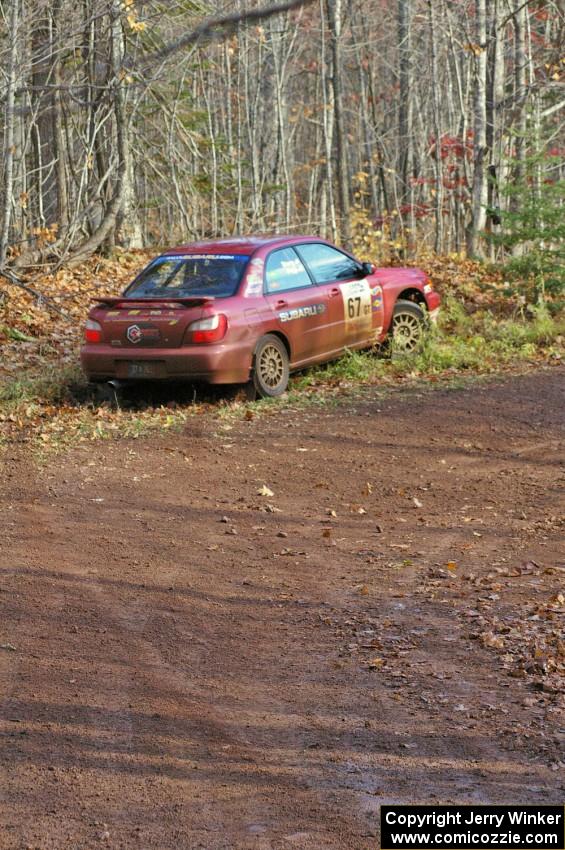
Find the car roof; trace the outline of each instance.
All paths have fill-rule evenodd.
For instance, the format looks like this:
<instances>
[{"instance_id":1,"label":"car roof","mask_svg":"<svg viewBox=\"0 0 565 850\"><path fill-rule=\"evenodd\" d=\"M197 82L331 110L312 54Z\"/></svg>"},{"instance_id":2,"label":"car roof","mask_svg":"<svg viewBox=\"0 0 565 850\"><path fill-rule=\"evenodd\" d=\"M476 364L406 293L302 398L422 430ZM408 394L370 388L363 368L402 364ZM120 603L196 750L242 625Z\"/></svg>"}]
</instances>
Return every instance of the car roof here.
<instances>
[{"instance_id":1,"label":"car roof","mask_svg":"<svg viewBox=\"0 0 565 850\"><path fill-rule=\"evenodd\" d=\"M292 245L297 242L312 241L327 241L319 237L294 234L290 235L255 235L234 237L216 240L194 242L172 248L163 253L167 255L184 255L198 253L216 253L248 255L263 247Z\"/></svg>"}]
</instances>

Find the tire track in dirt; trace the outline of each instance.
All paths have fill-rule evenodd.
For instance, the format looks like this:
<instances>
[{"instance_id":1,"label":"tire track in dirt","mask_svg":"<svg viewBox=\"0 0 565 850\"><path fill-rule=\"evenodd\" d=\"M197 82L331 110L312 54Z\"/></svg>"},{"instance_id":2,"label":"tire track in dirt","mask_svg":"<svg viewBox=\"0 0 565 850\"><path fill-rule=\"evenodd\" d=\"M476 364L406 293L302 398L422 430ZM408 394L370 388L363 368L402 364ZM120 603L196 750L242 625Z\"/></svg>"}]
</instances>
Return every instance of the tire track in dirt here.
<instances>
[{"instance_id":1,"label":"tire track in dirt","mask_svg":"<svg viewBox=\"0 0 565 850\"><path fill-rule=\"evenodd\" d=\"M58 566L50 575L50 582L57 585L58 610L65 608L80 611L88 609L90 620L97 623L97 632L112 633L112 642L118 649L113 651L103 675L97 670L98 688L91 705L82 706L78 718L71 715L75 730L86 736L81 743L88 746L88 759L81 755L78 760L64 753L61 759L51 757L60 772L65 761L78 761L83 772L119 769L118 759L130 761L137 745L147 732L143 722L136 721L138 713L127 709L131 699L135 705L138 693L167 694L168 714L165 707L151 730L153 737L160 737L166 748L167 738L159 727L179 716L197 717L197 738L206 741L204 754L198 747L192 758L210 758L210 749L214 751L217 770L246 782L261 780L261 754L254 751L252 744L242 739L241 730L230 730L219 715L194 697L195 686L186 687L180 670L171 668L158 646L171 642L161 622L155 639L153 617L135 598L129 598L116 588L123 581L103 578L87 553L88 544L80 552L64 538L51 542L49 559ZM210 802L199 806L198 824L193 825L191 833L209 830L221 834L224 830L218 811ZM245 804L248 827L254 837L254 847L266 841L261 837L265 819L270 822L248 799ZM58 518L45 511L46 520L41 521L44 509L42 505L29 520L37 539L49 538L51 528L59 524ZM164 770L179 781L184 771L176 758L169 758ZM63 726L69 717L55 718L51 712L49 719L51 728ZM25 718L25 706L16 702L11 708ZM109 824L101 820L95 823L104 836ZM208 649L212 642L198 637L198 643ZM231 751L224 764L220 757L223 749ZM286 790L285 774L281 771L282 793ZM85 543L90 537L88 530L79 535ZM80 516L75 511L74 522L80 526ZM80 634L81 625L70 626ZM46 573L39 569L34 572L39 576ZM66 605L59 602L66 595ZM101 663L99 656L91 662Z\"/></svg>"}]
</instances>

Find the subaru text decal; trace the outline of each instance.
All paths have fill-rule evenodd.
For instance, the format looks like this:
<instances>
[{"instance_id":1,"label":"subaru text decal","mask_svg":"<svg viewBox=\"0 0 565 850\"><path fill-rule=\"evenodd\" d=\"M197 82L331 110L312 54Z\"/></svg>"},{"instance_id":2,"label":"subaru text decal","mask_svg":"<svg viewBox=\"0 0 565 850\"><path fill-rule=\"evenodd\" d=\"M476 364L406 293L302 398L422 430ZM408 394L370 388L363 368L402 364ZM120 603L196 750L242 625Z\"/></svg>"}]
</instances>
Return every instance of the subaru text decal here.
<instances>
[{"instance_id":1,"label":"subaru text decal","mask_svg":"<svg viewBox=\"0 0 565 850\"><path fill-rule=\"evenodd\" d=\"M297 319L313 317L323 314L326 308L325 304L321 303L319 304L306 306L281 312L278 315L281 322L285 322L292 321Z\"/></svg>"}]
</instances>

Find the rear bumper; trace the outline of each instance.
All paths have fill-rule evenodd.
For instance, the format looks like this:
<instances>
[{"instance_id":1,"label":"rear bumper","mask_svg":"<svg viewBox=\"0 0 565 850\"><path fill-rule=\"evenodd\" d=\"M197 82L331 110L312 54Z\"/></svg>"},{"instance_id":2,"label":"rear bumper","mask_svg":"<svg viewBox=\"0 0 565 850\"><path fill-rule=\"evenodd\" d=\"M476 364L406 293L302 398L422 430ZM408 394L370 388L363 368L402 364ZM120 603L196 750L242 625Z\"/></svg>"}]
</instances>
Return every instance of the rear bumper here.
<instances>
[{"instance_id":1,"label":"rear bumper","mask_svg":"<svg viewBox=\"0 0 565 850\"><path fill-rule=\"evenodd\" d=\"M88 379L95 382L111 379L130 380L150 379L155 380L179 380L200 381L215 384L244 383L249 380L251 365L251 351L239 345L218 344L214 345L185 346L173 349L152 348L138 349L129 348L121 350L105 344L85 344L81 349L81 365Z\"/></svg>"}]
</instances>

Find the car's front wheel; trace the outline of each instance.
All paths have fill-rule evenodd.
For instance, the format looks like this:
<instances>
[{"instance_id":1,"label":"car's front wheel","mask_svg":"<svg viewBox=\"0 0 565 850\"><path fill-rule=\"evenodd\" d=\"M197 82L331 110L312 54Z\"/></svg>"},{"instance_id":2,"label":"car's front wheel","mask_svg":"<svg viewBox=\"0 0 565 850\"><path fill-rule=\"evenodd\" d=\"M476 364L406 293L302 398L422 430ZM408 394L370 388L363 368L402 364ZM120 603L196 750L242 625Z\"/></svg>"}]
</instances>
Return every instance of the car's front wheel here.
<instances>
[{"instance_id":1,"label":"car's front wheel","mask_svg":"<svg viewBox=\"0 0 565 850\"><path fill-rule=\"evenodd\" d=\"M277 397L283 394L288 386L289 376L289 358L287 350L281 339L270 333L260 339L255 350L253 376L253 384L259 397Z\"/></svg>"},{"instance_id":2,"label":"car's front wheel","mask_svg":"<svg viewBox=\"0 0 565 850\"><path fill-rule=\"evenodd\" d=\"M390 332L393 352L409 354L415 352L422 344L426 327L426 316L423 309L417 304L407 300L398 300L394 306Z\"/></svg>"}]
</instances>

